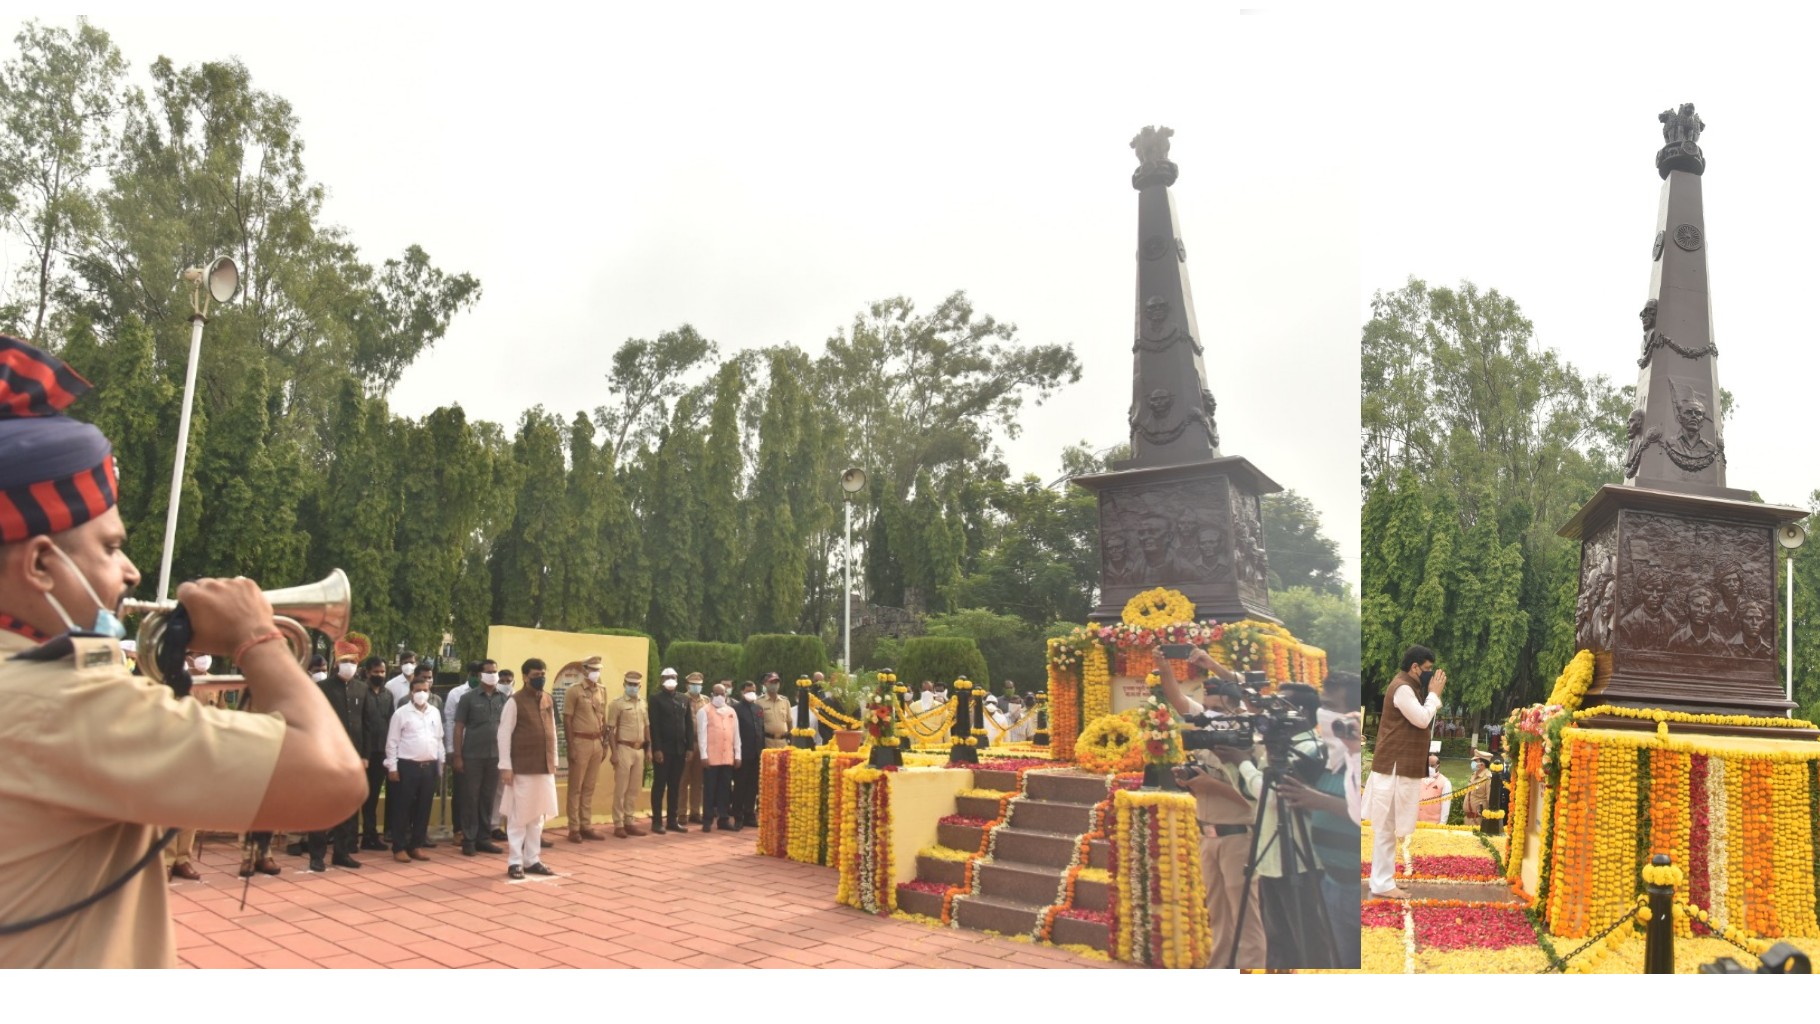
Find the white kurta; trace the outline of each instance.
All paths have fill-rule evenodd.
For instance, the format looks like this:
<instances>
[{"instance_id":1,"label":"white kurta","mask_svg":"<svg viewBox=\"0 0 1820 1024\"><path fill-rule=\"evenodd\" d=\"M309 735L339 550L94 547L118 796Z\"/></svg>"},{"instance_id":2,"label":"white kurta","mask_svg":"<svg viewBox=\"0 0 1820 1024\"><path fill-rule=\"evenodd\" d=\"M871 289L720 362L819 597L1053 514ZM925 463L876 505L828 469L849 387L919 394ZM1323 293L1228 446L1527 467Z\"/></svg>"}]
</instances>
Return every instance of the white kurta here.
<instances>
[{"instance_id":1,"label":"white kurta","mask_svg":"<svg viewBox=\"0 0 1820 1024\"><path fill-rule=\"evenodd\" d=\"M507 822L521 822L540 817L554 817L559 813L554 773L540 774L521 774L514 772L511 785L501 787L500 814ZM516 725L516 700L508 700L503 708L498 732L499 768L501 772L512 770L511 757L511 737ZM555 764L555 753L552 749L551 760Z\"/></svg>"}]
</instances>

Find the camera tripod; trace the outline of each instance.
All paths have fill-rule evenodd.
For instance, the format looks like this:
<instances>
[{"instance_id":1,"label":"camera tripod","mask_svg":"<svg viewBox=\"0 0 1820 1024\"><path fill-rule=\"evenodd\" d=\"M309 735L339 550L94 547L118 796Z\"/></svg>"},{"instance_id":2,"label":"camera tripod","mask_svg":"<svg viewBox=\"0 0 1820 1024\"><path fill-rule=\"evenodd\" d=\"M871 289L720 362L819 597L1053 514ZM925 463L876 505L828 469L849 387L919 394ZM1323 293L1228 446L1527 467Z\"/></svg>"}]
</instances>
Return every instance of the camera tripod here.
<instances>
[{"instance_id":1,"label":"camera tripod","mask_svg":"<svg viewBox=\"0 0 1820 1024\"><path fill-rule=\"evenodd\" d=\"M1315 857L1305 817L1282 802L1280 786L1288 758L1278 758L1273 750L1271 760L1263 772L1263 784L1258 796L1258 807L1251 831L1251 841L1234 927L1242 931L1257 872L1259 857L1275 844L1281 852L1285 880L1298 879L1309 873L1319 877L1321 869ZM1331 923L1322 894L1318 890L1310 897L1303 884L1284 885L1289 908L1287 930L1296 949L1305 954L1324 950L1326 966L1337 966L1338 954L1333 938ZM1264 817L1272 799L1276 801L1275 829L1268 841L1263 840ZM1235 933L1225 968L1236 968L1240 944ZM1307 927L1310 905L1319 930L1312 943ZM1291 751L1287 757L1304 757ZM1297 968L1315 965L1296 963Z\"/></svg>"}]
</instances>

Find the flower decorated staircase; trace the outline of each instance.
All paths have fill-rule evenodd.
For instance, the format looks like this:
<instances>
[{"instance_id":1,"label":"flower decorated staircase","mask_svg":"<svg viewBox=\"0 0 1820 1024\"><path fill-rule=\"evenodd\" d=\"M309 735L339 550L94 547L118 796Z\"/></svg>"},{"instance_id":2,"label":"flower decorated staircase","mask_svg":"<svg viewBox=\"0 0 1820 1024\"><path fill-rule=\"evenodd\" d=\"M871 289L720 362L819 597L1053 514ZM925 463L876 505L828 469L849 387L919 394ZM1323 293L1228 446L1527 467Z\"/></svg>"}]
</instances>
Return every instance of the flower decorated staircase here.
<instances>
[{"instance_id":1,"label":"flower decorated staircase","mask_svg":"<svg viewBox=\"0 0 1820 1024\"><path fill-rule=\"evenodd\" d=\"M1023 774L1021 788L1017 771L975 770L975 789L958 797L957 813L940 824L938 855L919 854L916 881L898 889L899 908L972 929L1014 935L1041 935L1045 921L1052 918L1048 939L1057 944L1079 944L1104 952L1108 947L1108 883L1097 874L1107 868L1111 852L1104 838L1088 838L1096 807L1108 799L1107 777L1079 772L1030 771ZM1075 877L1070 903L1067 880L1076 864L1088 870L1086 877Z\"/></svg>"}]
</instances>

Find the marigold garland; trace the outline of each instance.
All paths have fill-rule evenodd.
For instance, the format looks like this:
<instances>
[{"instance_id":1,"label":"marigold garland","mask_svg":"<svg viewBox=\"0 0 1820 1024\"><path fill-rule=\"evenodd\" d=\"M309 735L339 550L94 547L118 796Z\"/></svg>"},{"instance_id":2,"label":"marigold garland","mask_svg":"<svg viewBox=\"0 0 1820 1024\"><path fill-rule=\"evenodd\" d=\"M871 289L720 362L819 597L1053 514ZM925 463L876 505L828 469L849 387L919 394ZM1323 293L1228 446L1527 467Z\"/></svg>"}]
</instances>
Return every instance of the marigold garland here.
<instances>
[{"instance_id":1,"label":"marigold garland","mask_svg":"<svg viewBox=\"0 0 1820 1024\"><path fill-rule=\"evenodd\" d=\"M1102 774L1129 772L1142 768L1145 762L1144 728L1139 708L1116 715L1103 715L1095 719L1082 732L1075 746L1075 758L1082 770Z\"/></svg>"},{"instance_id":2,"label":"marigold garland","mask_svg":"<svg viewBox=\"0 0 1820 1024\"><path fill-rule=\"evenodd\" d=\"M763 751L760 756L760 780L758 853L814 864L829 865L838 857L844 810L839 773L864 761L865 755L829 749L778 748Z\"/></svg>"},{"instance_id":3,"label":"marigold garland","mask_svg":"<svg viewBox=\"0 0 1820 1024\"><path fill-rule=\"evenodd\" d=\"M1550 696L1544 704L1562 707L1571 712L1579 707L1586 691L1594 678L1594 658L1591 650L1582 650L1569 662L1560 675Z\"/></svg>"},{"instance_id":4,"label":"marigold garland","mask_svg":"<svg viewBox=\"0 0 1820 1024\"><path fill-rule=\"evenodd\" d=\"M1124 607L1121 618L1125 624L1153 629L1192 622L1194 618L1194 606L1181 591L1165 588L1156 588L1138 594L1129 600Z\"/></svg>"},{"instance_id":5,"label":"marigold garland","mask_svg":"<svg viewBox=\"0 0 1820 1024\"><path fill-rule=\"evenodd\" d=\"M1165 967L1206 967L1212 946L1199 861L1200 829L1195 818L1195 800L1186 794L1125 790L1114 793L1111 842L1111 934L1114 959Z\"/></svg>"}]
</instances>

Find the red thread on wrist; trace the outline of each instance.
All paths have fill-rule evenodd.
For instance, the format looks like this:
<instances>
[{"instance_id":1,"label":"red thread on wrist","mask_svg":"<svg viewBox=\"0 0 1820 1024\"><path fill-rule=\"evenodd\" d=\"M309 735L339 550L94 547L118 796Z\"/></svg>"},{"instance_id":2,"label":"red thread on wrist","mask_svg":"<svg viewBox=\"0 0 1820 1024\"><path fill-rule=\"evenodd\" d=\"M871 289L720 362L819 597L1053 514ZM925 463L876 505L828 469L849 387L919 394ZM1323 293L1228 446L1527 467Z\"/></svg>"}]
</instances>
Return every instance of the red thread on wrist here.
<instances>
[{"instance_id":1,"label":"red thread on wrist","mask_svg":"<svg viewBox=\"0 0 1820 1024\"><path fill-rule=\"evenodd\" d=\"M236 666L240 664L246 652L257 645L273 640L284 640L284 634L274 629L267 632L259 634L243 642L233 653L231 659Z\"/></svg>"}]
</instances>

